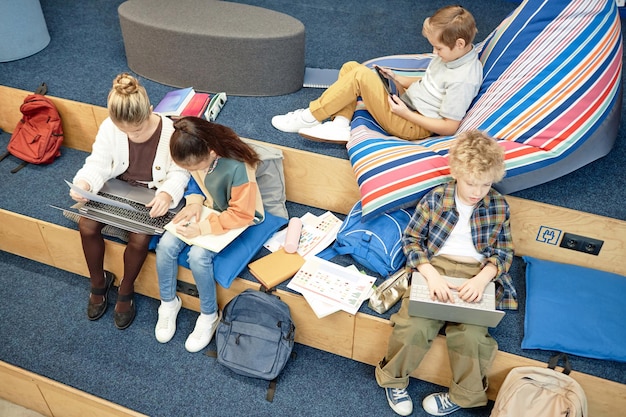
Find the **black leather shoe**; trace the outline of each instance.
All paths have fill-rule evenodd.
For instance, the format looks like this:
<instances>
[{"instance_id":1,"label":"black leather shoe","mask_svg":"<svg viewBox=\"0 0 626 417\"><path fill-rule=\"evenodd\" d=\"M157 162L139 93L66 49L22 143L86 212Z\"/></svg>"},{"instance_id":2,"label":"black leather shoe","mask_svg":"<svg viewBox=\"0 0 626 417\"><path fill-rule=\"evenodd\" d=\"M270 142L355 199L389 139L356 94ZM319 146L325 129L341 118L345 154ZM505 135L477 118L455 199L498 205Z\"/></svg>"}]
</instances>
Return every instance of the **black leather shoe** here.
<instances>
[{"instance_id":1,"label":"black leather shoe","mask_svg":"<svg viewBox=\"0 0 626 417\"><path fill-rule=\"evenodd\" d=\"M135 317L136 313L135 305L133 299L134 293L126 295L118 295L117 302L123 302L130 301L130 307L129 311L125 312L114 312L114 324L118 329L123 330L129 327L132 323Z\"/></svg>"},{"instance_id":2,"label":"black leather shoe","mask_svg":"<svg viewBox=\"0 0 626 417\"><path fill-rule=\"evenodd\" d=\"M98 319L102 317L107 310L108 302L108 293L115 280L114 274L108 271L104 271L105 283L105 288L91 288L90 292L94 295L103 295L103 303L92 303L90 298L88 303L87 314L89 320L93 321Z\"/></svg>"}]
</instances>

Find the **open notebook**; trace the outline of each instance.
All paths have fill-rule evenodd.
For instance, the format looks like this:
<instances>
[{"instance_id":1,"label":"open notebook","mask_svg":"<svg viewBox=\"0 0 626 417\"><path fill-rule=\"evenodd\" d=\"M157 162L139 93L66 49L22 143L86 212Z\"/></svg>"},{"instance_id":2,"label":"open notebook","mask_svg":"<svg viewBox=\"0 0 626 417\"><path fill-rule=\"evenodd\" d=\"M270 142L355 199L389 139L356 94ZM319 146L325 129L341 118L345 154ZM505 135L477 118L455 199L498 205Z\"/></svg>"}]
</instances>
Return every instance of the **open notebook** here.
<instances>
[{"instance_id":1,"label":"open notebook","mask_svg":"<svg viewBox=\"0 0 626 417\"><path fill-rule=\"evenodd\" d=\"M215 234L201 235L191 239L183 237L176 232L176 227L180 225L170 222L164 226L165 230L169 231L188 244L200 246L213 252L218 253L227 246L249 226L246 226L229 230L225 233L217 235ZM218 213L217 211L204 206L203 207L201 217L202 220L207 218L212 213Z\"/></svg>"}]
</instances>

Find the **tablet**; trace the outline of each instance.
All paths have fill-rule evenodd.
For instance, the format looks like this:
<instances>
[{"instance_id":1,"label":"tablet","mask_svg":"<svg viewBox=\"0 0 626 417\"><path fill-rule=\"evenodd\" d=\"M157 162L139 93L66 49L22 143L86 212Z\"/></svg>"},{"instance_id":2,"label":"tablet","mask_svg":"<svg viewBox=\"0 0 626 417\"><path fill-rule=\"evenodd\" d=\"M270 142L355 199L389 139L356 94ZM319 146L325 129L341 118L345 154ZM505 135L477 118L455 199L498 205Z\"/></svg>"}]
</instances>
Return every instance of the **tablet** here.
<instances>
[{"instance_id":1,"label":"tablet","mask_svg":"<svg viewBox=\"0 0 626 417\"><path fill-rule=\"evenodd\" d=\"M387 78L386 74L382 71L380 67L375 65L374 68L376 72L381 80L388 94L398 97L405 103L407 107L413 111L417 111L417 110L409 99L401 95L398 94L398 89L396 85L394 80Z\"/></svg>"}]
</instances>

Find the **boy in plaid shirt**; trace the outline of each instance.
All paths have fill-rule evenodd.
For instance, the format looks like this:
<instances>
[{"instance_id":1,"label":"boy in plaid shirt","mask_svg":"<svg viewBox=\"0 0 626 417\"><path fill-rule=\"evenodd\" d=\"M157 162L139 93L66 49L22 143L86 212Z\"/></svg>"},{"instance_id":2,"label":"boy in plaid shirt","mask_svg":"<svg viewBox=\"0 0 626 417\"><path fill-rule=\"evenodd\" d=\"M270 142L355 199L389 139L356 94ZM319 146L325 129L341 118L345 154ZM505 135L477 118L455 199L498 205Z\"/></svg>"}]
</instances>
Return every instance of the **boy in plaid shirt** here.
<instances>
[{"instance_id":1,"label":"boy in plaid shirt","mask_svg":"<svg viewBox=\"0 0 626 417\"><path fill-rule=\"evenodd\" d=\"M517 309L516 292L508 273L513 257L513 247L510 230L508 205L503 196L492 188L492 184L501 180L505 172L503 148L479 130L461 133L450 150L449 159L452 180L431 190L419 203L403 237L403 245L409 271L418 270L428 282L431 298L450 303L454 289L465 302L476 302L481 300L485 288L491 280L497 283L497 303L499 308ZM386 355L377 367L375 373L378 384L385 389L388 403L395 412L401 415L410 415L414 407L407 391L409 376L418 366L440 330L444 327L453 378L449 392L431 394L424 399L422 405L429 414L439 416L449 414L459 409L487 405L487 373L497 352L497 342L489 335L487 327L408 316L408 291L399 311L390 318L394 325ZM467 278L466 282L457 288L445 280L442 275Z\"/></svg>"}]
</instances>

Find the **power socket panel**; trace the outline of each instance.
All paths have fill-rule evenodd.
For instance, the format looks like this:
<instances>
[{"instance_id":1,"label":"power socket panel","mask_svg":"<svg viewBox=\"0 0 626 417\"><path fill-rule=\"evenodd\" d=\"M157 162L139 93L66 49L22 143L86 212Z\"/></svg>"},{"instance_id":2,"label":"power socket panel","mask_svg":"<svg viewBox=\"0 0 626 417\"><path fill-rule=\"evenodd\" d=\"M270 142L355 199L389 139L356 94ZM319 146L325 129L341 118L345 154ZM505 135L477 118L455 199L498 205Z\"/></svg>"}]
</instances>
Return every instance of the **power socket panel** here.
<instances>
[{"instance_id":1,"label":"power socket panel","mask_svg":"<svg viewBox=\"0 0 626 417\"><path fill-rule=\"evenodd\" d=\"M567 249L574 250L592 255L598 255L604 242L601 240L565 232L559 246Z\"/></svg>"}]
</instances>

